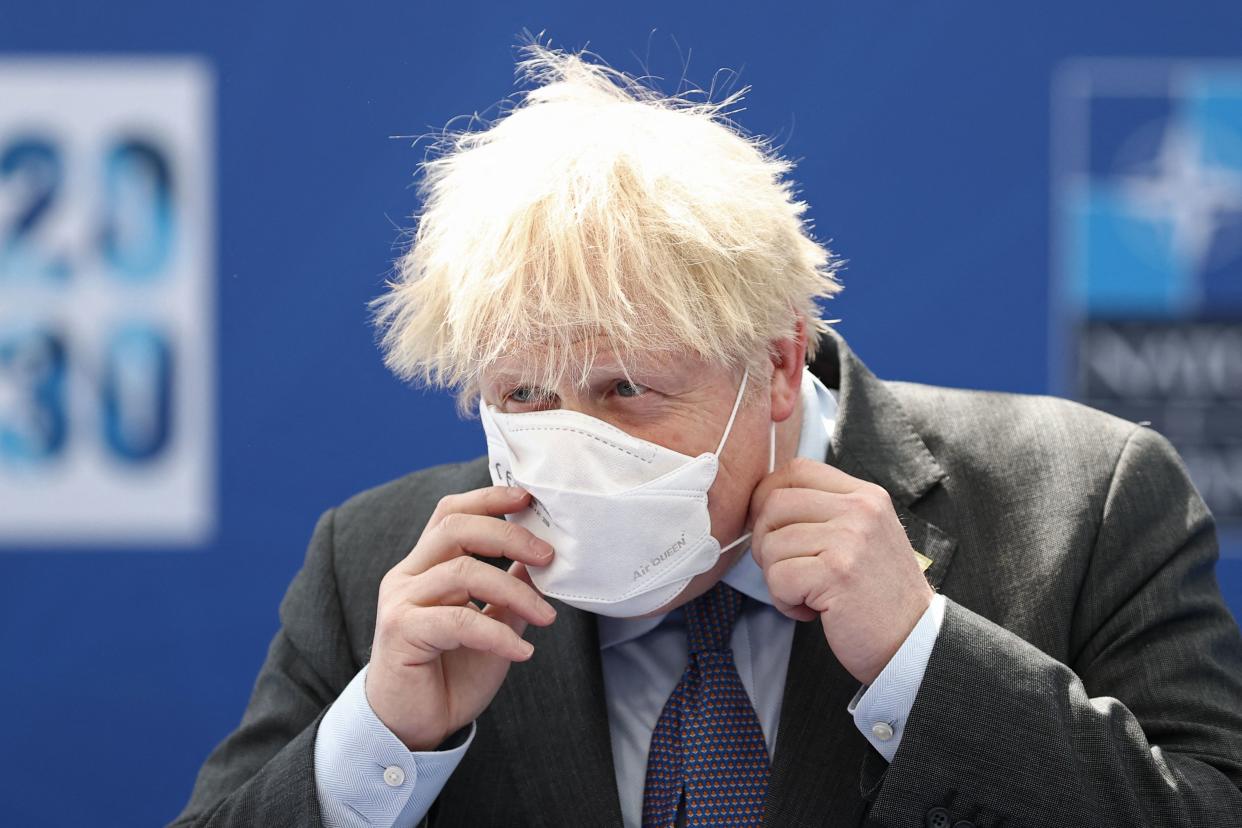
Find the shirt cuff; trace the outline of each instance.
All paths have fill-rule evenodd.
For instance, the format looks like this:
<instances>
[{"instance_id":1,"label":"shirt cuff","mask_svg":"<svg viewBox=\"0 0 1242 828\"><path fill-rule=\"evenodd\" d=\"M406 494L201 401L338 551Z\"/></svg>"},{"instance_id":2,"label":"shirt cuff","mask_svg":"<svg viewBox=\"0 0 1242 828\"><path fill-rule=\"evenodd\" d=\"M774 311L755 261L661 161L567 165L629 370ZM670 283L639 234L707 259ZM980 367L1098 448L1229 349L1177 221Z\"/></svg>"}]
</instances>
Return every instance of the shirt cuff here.
<instances>
[{"instance_id":1,"label":"shirt cuff","mask_svg":"<svg viewBox=\"0 0 1242 828\"><path fill-rule=\"evenodd\" d=\"M923 678L929 658L942 625L945 609L945 597L937 592L907 638L882 671L870 685L865 685L856 692L847 709L853 717L856 726L880 754L891 763L899 747L904 728Z\"/></svg>"},{"instance_id":2,"label":"shirt cuff","mask_svg":"<svg viewBox=\"0 0 1242 828\"><path fill-rule=\"evenodd\" d=\"M322 818L326 828L342 828L358 826L393 825L399 816L412 817L415 825L429 809L475 737L475 725L472 721L465 739L451 738L444 743L457 745L446 750L410 751L373 711L365 695L366 665L358 672L321 720L314 743L314 774Z\"/></svg>"}]
</instances>

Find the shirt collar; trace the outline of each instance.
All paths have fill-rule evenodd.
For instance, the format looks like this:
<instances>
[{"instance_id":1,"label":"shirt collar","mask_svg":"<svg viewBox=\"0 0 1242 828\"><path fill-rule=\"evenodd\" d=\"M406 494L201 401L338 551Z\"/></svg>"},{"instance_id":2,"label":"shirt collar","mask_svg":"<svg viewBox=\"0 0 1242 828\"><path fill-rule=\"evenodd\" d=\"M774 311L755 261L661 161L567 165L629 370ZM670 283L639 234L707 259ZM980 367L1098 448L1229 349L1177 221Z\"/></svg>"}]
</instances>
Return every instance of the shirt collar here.
<instances>
[{"instance_id":1,"label":"shirt collar","mask_svg":"<svg viewBox=\"0 0 1242 828\"><path fill-rule=\"evenodd\" d=\"M802 418L797 455L822 462L826 458L837 415L837 396L805 367L801 383L800 399ZM634 619L617 618L601 615L597 617L600 648L605 649L638 638L661 624L671 612L657 617ZM752 599L771 606L773 602L761 570L754 560L747 545L734 566L721 579Z\"/></svg>"}]
</instances>

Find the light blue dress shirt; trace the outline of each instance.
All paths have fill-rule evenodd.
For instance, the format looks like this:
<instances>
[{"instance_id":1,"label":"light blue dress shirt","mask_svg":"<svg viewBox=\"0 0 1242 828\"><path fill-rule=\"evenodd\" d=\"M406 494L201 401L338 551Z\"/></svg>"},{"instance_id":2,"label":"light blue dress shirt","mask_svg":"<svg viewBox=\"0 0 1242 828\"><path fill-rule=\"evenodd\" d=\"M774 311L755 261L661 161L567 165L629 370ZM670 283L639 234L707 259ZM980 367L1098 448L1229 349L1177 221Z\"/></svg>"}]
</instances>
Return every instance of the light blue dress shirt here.
<instances>
[{"instance_id":1,"label":"light blue dress shirt","mask_svg":"<svg viewBox=\"0 0 1242 828\"><path fill-rule=\"evenodd\" d=\"M375 714L365 698L365 665L321 720L315 743L316 786L324 822L328 828L363 826L415 826L426 813L474 738L474 723L461 744L442 751L409 751ZM664 616L647 619L597 618L613 759L623 820L626 828L639 828L649 741L661 710L689 661L683 612L678 608ZM774 608L762 572L751 555L744 553L722 579L749 597L730 639L741 681L759 717L770 756L774 754L782 698L795 623ZM943 619L944 599L938 593L898 651L871 685L860 687L847 708L859 730L888 762L894 757ZM806 369L801 388L802 423L797 455L822 461L826 455L837 415L836 396Z\"/></svg>"}]
</instances>

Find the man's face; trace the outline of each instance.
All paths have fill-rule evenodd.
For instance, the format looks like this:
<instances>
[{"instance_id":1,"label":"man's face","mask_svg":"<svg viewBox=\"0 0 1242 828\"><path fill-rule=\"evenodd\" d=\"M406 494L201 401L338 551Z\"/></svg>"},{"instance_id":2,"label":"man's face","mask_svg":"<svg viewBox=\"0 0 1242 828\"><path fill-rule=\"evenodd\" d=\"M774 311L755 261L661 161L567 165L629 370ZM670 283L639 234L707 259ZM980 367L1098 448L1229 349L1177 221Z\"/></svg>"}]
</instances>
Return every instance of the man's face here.
<instances>
[{"instance_id":1,"label":"man's face","mask_svg":"<svg viewBox=\"0 0 1242 828\"><path fill-rule=\"evenodd\" d=\"M482 375L480 389L485 403L497 406L501 412L514 413L551 409L568 409L602 420L630 434L692 457L717 450L741 384L742 374L692 356L666 355L632 358L627 362L628 376L602 336L597 340L598 354L585 385L568 378L559 389L536 388L524 381L523 360L517 356L503 360ZM747 380L747 390L719 460L719 472L707 495L712 534L724 546L744 533L751 492L767 472L771 415L769 376L752 373ZM716 583L744 550L744 543L723 555L711 569L695 577L677 597L651 614L660 614L693 599Z\"/></svg>"}]
</instances>

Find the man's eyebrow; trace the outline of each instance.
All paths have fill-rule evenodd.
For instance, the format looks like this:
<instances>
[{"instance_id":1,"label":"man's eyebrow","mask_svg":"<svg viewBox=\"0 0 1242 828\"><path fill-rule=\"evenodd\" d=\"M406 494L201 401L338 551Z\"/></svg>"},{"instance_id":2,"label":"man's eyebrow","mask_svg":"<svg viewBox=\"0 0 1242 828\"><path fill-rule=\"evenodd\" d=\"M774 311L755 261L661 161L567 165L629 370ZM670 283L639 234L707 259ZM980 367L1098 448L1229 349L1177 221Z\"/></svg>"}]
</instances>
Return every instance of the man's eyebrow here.
<instances>
[{"instance_id":1,"label":"man's eyebrow","mask_svg":"<svg viewBox=\"0 0 1242 828\"><path fill-rule=\"evenodd\" d=\"M525 381L522 373L518 371L508 370L496 370L491 372L486 382L491 385L508 384L516 383Z\"/></svg>"},{"instance_id":2,"label":"man's eyebrow","mask_svg":"<svg viewBox=\"0 0 1242 828\"><path fill-rule=\"evenodd\" d=\"M669 360L633 358L624 361L614 355L605 353L597 356L586 371L585 376L588 383L596 381L604 377L623 377L627 372L633 375L667 378L676 377L686 373L685 367ZM532 370L528 371L516 366L493 366L488 372L487 383L492 385L509 384L524 384L539 385L537 371ZM572 375L566 378L572 380Z\"/></svg>"},{"instance_id":3,"label":"man's eyebrow","mask_svg":"<svg viewBox=\"0 0 1242 828\"><path fill-rule=\"evenodd\" d=\"M589 382L604 377L624 377L627 373L634 377L663 378L671 378L679 376L684 371L679 371L677 365L664 362L634 360L624 364L618 361L608 360L592 366L587 375Z\"/></svg>"}]
</instances>

